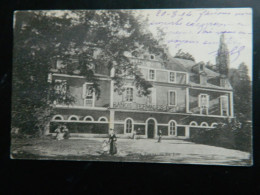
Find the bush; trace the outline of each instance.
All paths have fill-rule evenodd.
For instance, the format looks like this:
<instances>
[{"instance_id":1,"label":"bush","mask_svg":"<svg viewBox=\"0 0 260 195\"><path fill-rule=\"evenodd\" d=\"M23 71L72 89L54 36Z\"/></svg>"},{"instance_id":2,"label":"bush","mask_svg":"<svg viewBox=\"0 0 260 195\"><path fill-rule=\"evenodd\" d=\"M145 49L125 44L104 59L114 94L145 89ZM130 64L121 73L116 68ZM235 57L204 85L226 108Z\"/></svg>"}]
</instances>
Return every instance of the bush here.
<instances>
[{"instance_id":1,"label":"bush","mask_svg":"<svg viewBox=\"0 0 260 195\"><path fill-rule=\"evenodd\" d=\"M252 127L251 123L245 122L242 124L236 121L230 121L228 122L219 124L215 129L202 129L194 131L197 133L191 133L191 137L190 140L196 143L204 144L234 149L251 152L252 142L251 138L252 134L251 132L252 128Z\"/></svg>"}]
</instances>

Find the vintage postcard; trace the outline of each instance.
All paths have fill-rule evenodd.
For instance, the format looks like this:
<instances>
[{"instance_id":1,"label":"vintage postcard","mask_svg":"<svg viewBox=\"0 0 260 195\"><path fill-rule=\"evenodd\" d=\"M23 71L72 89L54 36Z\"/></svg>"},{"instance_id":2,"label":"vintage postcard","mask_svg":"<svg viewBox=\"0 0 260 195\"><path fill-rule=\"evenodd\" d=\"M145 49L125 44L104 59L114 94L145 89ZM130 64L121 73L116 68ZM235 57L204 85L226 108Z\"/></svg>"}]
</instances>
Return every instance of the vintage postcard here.
<instances>
[{"instance_id":1,"label":"vintage postcard","mask_svg":"<svg viewBox=\"0 0 260 195\"><path fill-rule=\"evenodd\" d=\"M29 159L138 162L161 163L247 166L253 165L252 131L252 8L227 8L225 9L157 9L135 10L73 10L15 11L13 24L14 32L12 98L11 159Z\"/></svg>"}]
</instances>

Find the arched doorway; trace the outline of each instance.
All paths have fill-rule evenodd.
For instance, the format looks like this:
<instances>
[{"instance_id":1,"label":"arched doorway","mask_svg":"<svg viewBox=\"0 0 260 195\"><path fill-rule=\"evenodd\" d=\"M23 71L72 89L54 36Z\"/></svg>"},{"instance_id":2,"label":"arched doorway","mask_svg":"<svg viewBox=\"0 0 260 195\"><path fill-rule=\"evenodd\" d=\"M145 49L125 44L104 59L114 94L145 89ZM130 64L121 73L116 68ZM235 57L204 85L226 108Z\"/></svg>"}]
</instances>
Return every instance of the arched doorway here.
<instances>
[{"instance_id":1,"label":"arched doorway","mask_svg":"<svg viewBox=\"0 0 260 195\"><path fill-rule=\"evenodd\" d=\"M147 122L147 137L150 138L154 138L155 134L155 129L156 131L155 127L156 128L155 120L153 119L149 119Z\"/></svg>"}]
</instances>

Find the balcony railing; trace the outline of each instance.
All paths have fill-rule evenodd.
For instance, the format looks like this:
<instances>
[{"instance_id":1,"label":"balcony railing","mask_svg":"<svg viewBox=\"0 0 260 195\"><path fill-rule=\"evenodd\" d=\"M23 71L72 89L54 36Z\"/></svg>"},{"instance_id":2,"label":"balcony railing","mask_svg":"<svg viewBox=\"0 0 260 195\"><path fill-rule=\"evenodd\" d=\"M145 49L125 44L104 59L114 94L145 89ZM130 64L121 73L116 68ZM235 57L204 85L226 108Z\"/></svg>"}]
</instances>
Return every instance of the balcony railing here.
<instances>
[{"instance_id":1,"label":"balcony railing","mask_svg":"<svg viewBox=\"0 0 260 195\"><path fill-rule=\"evenodd\" d=\"M184 112L185 108L176 106L161 105L157 105L141 104L134 102L114 102L113 105L114 108L116 108L130 110L148 111L166 112L175 113L180 112Z\"/></svg>"}]
</instances>

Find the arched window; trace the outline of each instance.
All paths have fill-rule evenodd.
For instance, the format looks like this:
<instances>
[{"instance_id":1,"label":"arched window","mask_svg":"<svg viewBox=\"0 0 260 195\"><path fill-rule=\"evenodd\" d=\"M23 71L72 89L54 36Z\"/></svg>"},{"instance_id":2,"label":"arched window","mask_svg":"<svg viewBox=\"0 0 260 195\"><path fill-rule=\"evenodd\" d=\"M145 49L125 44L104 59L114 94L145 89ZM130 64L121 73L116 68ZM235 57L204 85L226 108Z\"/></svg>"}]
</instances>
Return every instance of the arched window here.
<instances>
[{"instance_id":1,"label":"arched window","mask_svg":"<svg viewBox=\"0 0 260 195\"><path fill-rule=\"evenodd\" d=\"M202 122L200 126L208 127L208 123L206 122Z\"/></svg>"},{"instance_id":2,"label":"arched window","mask_svg":"<svg viewBox=\"0 0 260 195\"><path fill-rule=\"evenodd\" d=\"M191 123L190 121L190 126L198 126L197 122L193 121Z\"/></svg>"},{"instance_id":3,"label":"arched window","mask_svg":"<svg viewBox=\"0 0 260 195\"><path fill-rule=\"evenodd\" d=\"M173 120L172 119L169 123L169 134L172 135L176 135L176 122Z\"/></svg>"},{"instance_id":4,"label":"arched window","mask_svg":"<svg viewBox=\"0 0 260 195\"><path fill-rule=\"evenodd\" d=\"M52 120L64 120L63 116L59 115L55 115Z\"/></svg>"},{"instance_id":5,"label":"arched window","mask_svg":"<svg viewBox=\"0 0 260 195\"><path fill-rule=\"evenodd\" d=\"M74 115L70 116L68 120L71 121L78 121L79 120L78 116Z\"/></svg>"},{"instance_id":6,"label":"arched window","mask_svg":"<svg viewBox=\"0 0 260 195\"><path fill-rule=\"evenodd\" d=\"M127 119L126 122L125 126L126 124L126 133L132 133L133 127L133 121L131 119Z\"/></svg>"},{"instance_id":7,"label":"arched window","mask_svg":"<svg viewBox=\"0 0 260 195\"><path fill-rule=\"evenodd\" d=\"M107 122L109 120L105 117L100 117L98 120L98 121L103 122Z\"/></svg>"},{"instance_id":8,"label":"arched window","mask_svg":"<svg viewBox=\"0 0 260 195\"><path fill-rule=\"evenodd\" d=\"M211 124L211 127L215 127L219 124L215 122Z\"/></svg>"},{"instance_id":9,"label":"arched window","mask_svg":"<svg viewBox=\"0 0 260 195\"><path fill-rule=\"evenodd\" d=\"M85 116L83 120L86 121L94 121L94 118L91 116L86 116L86 118Z\"/></svg>"}]
</instances>

